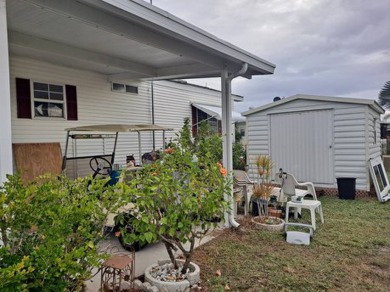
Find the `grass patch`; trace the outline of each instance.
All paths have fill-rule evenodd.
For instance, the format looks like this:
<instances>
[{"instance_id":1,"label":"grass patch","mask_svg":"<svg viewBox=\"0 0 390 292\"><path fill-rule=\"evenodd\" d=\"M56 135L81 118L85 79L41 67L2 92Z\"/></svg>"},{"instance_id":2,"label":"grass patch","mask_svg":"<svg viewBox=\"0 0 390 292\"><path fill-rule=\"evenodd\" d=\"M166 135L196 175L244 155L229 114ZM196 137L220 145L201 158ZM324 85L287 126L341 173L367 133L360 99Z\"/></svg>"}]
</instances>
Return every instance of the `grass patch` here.
<instances>
[{"instance_id":1,"label":"grass patch","mask_svg":"<svg viewBox=\"0 0 390 292\"><path fill-rule=\"evenodd\" d=\"M374 199L341 200L335 197L321 197L321 201L323 205L325 224L318 223L316 231L309 246L303 246L288 244L285 239L285 234L255 230L250 223L250 218L243 219L239 230L225 230L215 239L198 248L195 252L194 261L201 267L202 291L226 291L226 285L233 291L390 291L390 204L380 203ZM215 276L215 270L221 270L222 276ZM307 220L308 213L304 213L302 221Z\"/></svg>"}]
</instances>

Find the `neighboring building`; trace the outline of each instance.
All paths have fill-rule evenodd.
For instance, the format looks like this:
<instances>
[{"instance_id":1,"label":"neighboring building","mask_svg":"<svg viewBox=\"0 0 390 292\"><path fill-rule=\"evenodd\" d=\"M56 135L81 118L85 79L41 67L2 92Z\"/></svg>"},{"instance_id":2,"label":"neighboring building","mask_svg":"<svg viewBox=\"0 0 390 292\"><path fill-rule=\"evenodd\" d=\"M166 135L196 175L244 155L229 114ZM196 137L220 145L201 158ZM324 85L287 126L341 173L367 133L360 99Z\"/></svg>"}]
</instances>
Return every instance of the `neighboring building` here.
<instances>
[{"instance_id":1,"label":"neighboring building","mask_svg":"<svg viewBox=\"0 0 390 292\"><path fill-rule=\"evenodd\" d=\"M316 187L333 189L337 188L337 177L351 177L356 178L356 190L370 191L370 178L368 166L369 159L381 155L380 124L380 114L384 113L383 108L374 100L307 95L298 94L245 112L248 135L248 161L254 161L255 157L260 154L270 155L274 163L275 172L280 168L295 175L299 181L312 181Z\"/></svg>"}]
</instances>

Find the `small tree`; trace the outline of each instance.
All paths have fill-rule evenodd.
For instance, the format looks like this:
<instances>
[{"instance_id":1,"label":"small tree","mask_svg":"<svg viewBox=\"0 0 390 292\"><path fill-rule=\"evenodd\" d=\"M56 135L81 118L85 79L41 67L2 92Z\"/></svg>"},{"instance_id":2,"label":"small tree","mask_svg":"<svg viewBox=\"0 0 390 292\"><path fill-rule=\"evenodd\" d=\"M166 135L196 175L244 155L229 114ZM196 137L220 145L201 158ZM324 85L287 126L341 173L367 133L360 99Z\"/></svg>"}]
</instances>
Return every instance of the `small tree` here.
<instances>
[{"instance_id":1,"label":"small tree","mask_svg":"<svg viewBox=\"0 0 390 292\"><path fill-rule=\"evenodd\" d=\"M212 135L207 135L197 138L194 145L191 140L188 120L186 121L177 139L172 153L163 155L161 160L152 165L148 165L137 173L137 177L130 181L128 185L122 185L123 195L135 202L137 211L129 222L137 232L123 235L127 241L151 242L159 239L164 243L170 259L176 268L178 268L174 253L177 249L181 251L185 259L181 272L185 274L191 261L196 239L201 239L209 229L217 226L219 220L223 220L225 211L228 210L229 204L224 199L224 194L230 193L230 181L225 177L226 171L218 164L216 147L221 147L221 140ZM185 243L189 243L189 248L185 247ZM118 220L125 220L124 216Z\"/></svg>"}]
</instances>

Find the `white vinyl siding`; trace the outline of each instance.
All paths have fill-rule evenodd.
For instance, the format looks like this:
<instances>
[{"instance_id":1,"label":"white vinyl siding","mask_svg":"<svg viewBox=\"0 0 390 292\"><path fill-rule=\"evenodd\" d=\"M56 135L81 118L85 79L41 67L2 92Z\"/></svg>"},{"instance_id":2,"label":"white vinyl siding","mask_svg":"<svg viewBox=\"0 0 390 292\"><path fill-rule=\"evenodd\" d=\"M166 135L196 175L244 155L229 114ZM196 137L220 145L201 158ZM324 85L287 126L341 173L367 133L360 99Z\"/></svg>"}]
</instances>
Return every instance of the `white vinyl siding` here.
<instances>
[{"instance_id":1,"label":"white vinyl siding","mask_svg":"<svg viewBox=\"0 0 390 292\"><path fill-rule=\"evenodd\" d=\"M31 143L60 142L62 152L64 152L66 132L65 128L94 124L152 124L152 115L151 82L138 82L132 81L132 85L138 87L138 94L133 94L111 91L111 84L105 75L58 66L26 58L12 57L10 61L11 87L12 143ZM78 121L69 121L62 119L50 119L49 125L47 119L18 119L16 115L15 77L37 80L51 84L71 84L76 86L77 90L78 116ZM185 117L191 118L191 102L196 102L221 106L221 93L217 91L190 85L166 81L155 81L154 85L154 98L155 120L156 124L173 128L173 132L166 132L167 140L176 137L175 133L181 129ZM103 142L98 140L78 141L69 145L68 156L98 154L111 154L114 139L107 139ZM134 154L137 162L139 162L138 147L138 133L119 133L118 145L115 163L124 164L127 155ZM152 151L152 133L142 133L142 153ZM156 150L161 149L163 145L161 133L156 132Z\"/></svg>"},{"instance_id":2,"label":"white vinyl siding","mask_svg":"<svg viewBox=\"0 0 390 292\"><path fill-rule=\"evenodd\" d=\"M332 120L328 122L332 125L333 145L332 163L333 167L332 180L328 183L320 183L315 185L321 187L332 187L337 188L337 177L353 177L357 178L356 185L356 189L370 191L370 181L368 171L368 159L380 155L380 133L379 122L375 123L374 119L379 119L379 113L366 104L361 104L353 102L348 103L348 99L344 102L334 102L319 98L318 100L298 98L291 101L276 106L272 106L256 112L250 113L246 116L247 119L248 159L251 164L257 155L261 154L272 155L270 130L272 126L270 116L278 114L285 114L303 112L332 111ZM316 161L319 168L315 168L311 167L309 171L320 172L322 177L320 181L325 181L328 174L321 169L321 158L314 154L307 151L303 147L303 152ZM293 142L296 137L299 141L300 134L298 130L291 129L290 137ZM250 169L250 174L254 177L254 169ZM313 122L308 118L307 123ZM305 177L301 178L297 178L305 181Z\"/></svg>"}]
</instances>

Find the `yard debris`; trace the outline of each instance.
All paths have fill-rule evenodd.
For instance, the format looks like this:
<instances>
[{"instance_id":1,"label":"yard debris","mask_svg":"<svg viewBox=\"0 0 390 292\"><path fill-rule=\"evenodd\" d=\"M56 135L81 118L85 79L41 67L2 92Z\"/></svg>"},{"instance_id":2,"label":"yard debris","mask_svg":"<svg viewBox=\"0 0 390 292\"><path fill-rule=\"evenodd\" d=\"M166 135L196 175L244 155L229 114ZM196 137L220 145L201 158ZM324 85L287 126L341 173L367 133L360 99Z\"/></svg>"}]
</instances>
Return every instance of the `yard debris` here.
<instances>
[{"instance_id":1,"label":"yard debris","mask_svg":"<svg viewBox=\"0 0 390 292\"><path fill-rule=\"evenodd\" d=\"M220 270L216 270L215 273L215 275L219 277L220 275L221 277L221 273L222 274Z\"/></svg>"}]
</instances>

